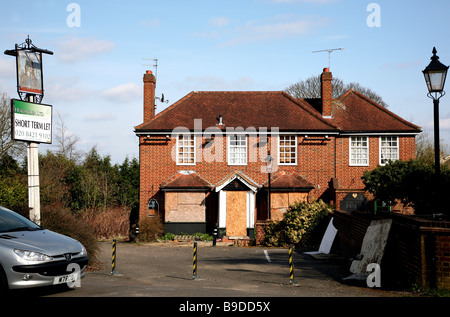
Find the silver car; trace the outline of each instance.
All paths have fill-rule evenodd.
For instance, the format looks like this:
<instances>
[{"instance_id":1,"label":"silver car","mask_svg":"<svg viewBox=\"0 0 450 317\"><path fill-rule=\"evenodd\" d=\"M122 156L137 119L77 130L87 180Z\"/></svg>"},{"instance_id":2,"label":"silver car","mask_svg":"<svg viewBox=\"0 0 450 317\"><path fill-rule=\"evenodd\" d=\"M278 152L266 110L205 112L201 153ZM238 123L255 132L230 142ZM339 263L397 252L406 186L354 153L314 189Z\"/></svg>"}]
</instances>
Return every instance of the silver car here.
<instances>
[{"instance_id":1,"label":"silver car","mask_svg":"<svg viewBox=\"0 0 450 317\"><path fill-rule=\"evenodd\" d=\"M66 236L44 229L33 222L15 212L0 206L0 291L11 289L17 289L60 284L66 283L70 288L80 286L80 279L85 276L85 270L88 260L88 256L86 250L80 242Z\"/></svg>"}]
</instances>

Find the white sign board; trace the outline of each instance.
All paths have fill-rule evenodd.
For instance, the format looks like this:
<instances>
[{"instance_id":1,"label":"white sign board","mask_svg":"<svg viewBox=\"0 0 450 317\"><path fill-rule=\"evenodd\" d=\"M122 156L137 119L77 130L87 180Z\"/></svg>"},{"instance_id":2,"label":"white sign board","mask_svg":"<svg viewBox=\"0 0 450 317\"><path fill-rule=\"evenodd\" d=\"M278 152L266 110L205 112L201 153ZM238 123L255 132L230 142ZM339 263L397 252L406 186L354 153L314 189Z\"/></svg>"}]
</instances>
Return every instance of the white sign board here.
<instances>
[{"instance_id":1,"label":"white sign board","mask_svg":"<svg viewBox=\"0 0 450 317\"><path fill-rule=\"evenodd\" d=\"M41 143L45 143L49 144L52 143L52 106L48 105L32 103L14 99L11 99L11 116L12 120L11 124L12 134L12 139L22 141Z\"/></svg>"}]
</instances>

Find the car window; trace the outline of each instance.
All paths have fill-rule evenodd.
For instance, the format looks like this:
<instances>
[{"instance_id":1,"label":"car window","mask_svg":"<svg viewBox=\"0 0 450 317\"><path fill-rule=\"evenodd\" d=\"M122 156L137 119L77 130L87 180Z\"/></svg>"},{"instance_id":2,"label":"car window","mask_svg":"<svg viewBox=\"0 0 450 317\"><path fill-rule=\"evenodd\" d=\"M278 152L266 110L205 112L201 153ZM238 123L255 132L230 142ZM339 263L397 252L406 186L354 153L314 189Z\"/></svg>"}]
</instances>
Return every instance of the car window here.
<instances>
[{"instance_id":1,"label":"car window","mask_svg":"<svg viewBox=\"0 0 450 317\"><path fill-rule=\"evenodd\" d=\"M28 231L39 230L42 228L28 219L15 212L0 206L0 232L24 231Z\"/></svg>"}]
</instances>

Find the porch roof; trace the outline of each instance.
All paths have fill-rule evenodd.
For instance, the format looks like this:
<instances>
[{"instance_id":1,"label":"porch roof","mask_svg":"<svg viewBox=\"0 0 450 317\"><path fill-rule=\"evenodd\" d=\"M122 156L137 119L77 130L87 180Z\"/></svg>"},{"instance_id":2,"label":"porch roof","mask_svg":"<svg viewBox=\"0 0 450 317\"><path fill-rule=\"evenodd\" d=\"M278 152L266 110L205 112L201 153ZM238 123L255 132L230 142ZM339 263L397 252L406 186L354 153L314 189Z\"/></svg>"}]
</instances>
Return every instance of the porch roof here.
<instances>
[{"instance_id":1,"label":"porch roof","mask_svg":"<svg viewBox=\"0 0 450 317\"><path fill-rule=\"evenodd\" d=\"M171 177L160 185L161 190L166 191L209 191L214 187L210 183L201 177L196 173L192 171L180 171Z\"/></svg>"},{"instance_id":2,"label":"porch roof","mask_svg":"<svg viewBox=\"0 0 450 317\"><path fill-rule=\"evenodd\" d=\"M280 171L274 175L271 179L271 191L301 191L308 192L313 189L314 189L314 185L296 173L289 173L284 171ZM264 189L268 190L268 179L263 185Z\"/></svg>"}]
</instances>

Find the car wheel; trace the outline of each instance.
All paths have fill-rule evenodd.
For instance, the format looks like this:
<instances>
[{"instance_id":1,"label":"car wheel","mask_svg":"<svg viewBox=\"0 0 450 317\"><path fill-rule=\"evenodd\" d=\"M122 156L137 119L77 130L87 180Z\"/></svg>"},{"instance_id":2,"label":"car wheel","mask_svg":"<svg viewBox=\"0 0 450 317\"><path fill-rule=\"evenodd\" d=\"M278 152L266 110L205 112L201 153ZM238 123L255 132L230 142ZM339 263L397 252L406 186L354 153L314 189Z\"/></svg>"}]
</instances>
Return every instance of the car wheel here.
<instances>
[{"instance_id":1,"label":"car wheel","mask_svg":"<svg viewBox=\"0 0 450 317\"><path fill-rule=\"evenodd\" d=\"M7 280L6 275L1 265L0 268L0 294L4 294L8 292L9 289Z\"/></svg>"}]
</instances>

